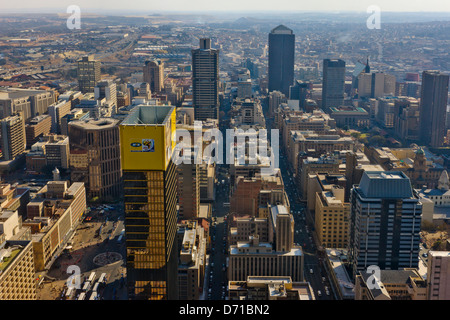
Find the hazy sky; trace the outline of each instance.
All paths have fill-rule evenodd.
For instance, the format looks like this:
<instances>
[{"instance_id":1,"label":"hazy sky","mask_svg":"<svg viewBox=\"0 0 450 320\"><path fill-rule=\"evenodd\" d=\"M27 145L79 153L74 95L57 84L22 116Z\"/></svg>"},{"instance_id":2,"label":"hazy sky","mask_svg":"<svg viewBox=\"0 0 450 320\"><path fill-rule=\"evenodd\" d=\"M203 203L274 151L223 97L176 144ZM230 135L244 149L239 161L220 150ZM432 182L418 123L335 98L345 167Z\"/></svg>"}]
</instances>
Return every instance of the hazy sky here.
<instances>
[{"instance_id":1,"label":"hazy sky","mask_svg":"<svg viewBox=\"0 0 450 320\"><path fill-rule=\"evenodd\" d=\"M274 10L281 11L356 11L366 12L367 8L372 5L377 5L383 11L412 12L418 11L439 12L450 12L450 0L218 0L106 0L22 0L16 1L4 0L0 0L0 12L11 11L21 12L30 11L49 11L50 7L54 13L55 9L63 11L70 5L78 5L82 12L92 10L98 11L103 8L108 11L115 10L122 10L131 11L140 10L148 12L155 11L264 11L270 11Z\"/></svg>"}]
</instances>

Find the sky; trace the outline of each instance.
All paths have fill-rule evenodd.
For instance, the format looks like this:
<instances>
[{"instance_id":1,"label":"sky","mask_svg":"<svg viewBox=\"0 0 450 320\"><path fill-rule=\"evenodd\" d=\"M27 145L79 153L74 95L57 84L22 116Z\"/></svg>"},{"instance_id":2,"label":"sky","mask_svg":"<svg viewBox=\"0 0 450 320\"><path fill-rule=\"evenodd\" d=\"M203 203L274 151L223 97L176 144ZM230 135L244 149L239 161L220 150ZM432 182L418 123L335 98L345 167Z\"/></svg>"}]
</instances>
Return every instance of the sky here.
<instances>
[{"instance_id":1,"label":"sky","mask_svg":"<svg viewBox=\"0 0 450 320\"><path fill-rule=\"evenodd\" d=\"M391 12L450 12L450 0L444 0L218 0L96 0L21 0L17 1L5 0L0 0L0 13L5 12L47 12L64 11L69 5L78 5L82 12L94 11L99 14L103 10L108 12L116 10L126 12L134 11L143 13L163 11L187 11L191 12L206 11L352 11L367 12L367 8L372 5L378 6L382 11Z\"/></svg>"}]
</instances>

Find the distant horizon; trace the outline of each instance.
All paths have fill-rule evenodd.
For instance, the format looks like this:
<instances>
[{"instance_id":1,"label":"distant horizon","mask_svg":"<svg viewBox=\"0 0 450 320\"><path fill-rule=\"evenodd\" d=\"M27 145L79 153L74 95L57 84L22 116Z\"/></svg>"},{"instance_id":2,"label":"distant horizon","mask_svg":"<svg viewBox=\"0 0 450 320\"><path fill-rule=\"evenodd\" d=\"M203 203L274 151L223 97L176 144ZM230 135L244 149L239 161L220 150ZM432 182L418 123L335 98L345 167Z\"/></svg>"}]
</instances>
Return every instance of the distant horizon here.
<instances>
[{"instance_id":1,"label":"distant horizon","mask_svg":"<svg viewBox=\"0 0 450 320\"><path fill-rule=\"evenodd\" d=\"M318 0L314 1L302 0L279 0L275 2L271 0L229 0L225 2L218 2L207 0L130 0L126 1L120 0L44 0L38 2L33 0L22 0L18 2L8 2L0 5L0 13L12 13L37 12L42 13L65 12L68 6L75 5L79 6L82 12L120 12L145 14L145 12L173 14L177 13L185 14L212 13L216 14L245 13L297 13L367 13L367 9L372 6L378 6L382 12L388 13L450 13L450 1L436 0L346 0Z\"/></svg>"},{"instance_id":2,"label":"distant horizon","mask_svg":"<svg viewBox=\"0 0 450 320\"><path fill-rule=\"evenodd\" d=\"M156 13L161 14L172 14L176 13L181 14L208 13L223 14L232 13L253 14L257 13L278 14L315 13L356 13L367 14L366 10L321 10L317 9L305 10L271 10L267 9L255 10L169 10L165 9L157 10L152 10L148 9L144 10L122 9L117 9L91 8L86 9L80 8L87 13L95 13L99 14L99 11L108 12L125 12L125 14L147 15ZM10 9L2 9L1 15L9 14L36 13L66 13L67 7L62 7L60 8L32 8ZM432 14L450 14L450 9L447 11L410 11L382 10L382 13L409 14L417 14L421 13Z\"/></svg>"}]
</instances>

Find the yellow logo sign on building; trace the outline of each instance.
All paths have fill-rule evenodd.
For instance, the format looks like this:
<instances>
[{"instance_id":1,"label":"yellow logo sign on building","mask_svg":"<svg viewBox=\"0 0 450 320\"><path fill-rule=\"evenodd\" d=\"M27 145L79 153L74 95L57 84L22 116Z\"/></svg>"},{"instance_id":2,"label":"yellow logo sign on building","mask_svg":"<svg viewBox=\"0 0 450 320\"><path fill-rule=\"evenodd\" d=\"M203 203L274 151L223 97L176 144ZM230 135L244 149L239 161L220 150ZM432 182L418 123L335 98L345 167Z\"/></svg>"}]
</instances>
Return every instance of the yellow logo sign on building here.
<instances>
[{"instance_id":1,"label":"yellow logo sign on building","mask_svg":"<svg viewBox=\"0 0 450 320\"><path fill-rule=\"evenodd\" d=\"M164 106L137 106L124 121L120 125L121 150L122 166L123 170L137 170L141 171L148 170L165 170L170 160L176 143L172 138L176 129L176 116L174 107Z\"/></svg>"}]
</instances>

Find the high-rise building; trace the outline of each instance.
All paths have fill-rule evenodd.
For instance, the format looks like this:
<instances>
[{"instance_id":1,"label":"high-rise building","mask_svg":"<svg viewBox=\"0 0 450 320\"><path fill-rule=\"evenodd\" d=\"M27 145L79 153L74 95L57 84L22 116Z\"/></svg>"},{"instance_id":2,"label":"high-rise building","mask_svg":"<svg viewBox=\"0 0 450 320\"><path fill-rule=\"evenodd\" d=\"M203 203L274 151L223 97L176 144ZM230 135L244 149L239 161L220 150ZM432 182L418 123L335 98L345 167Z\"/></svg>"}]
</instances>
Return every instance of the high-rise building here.
<instances>
[{"instance_id":1,"label":"high-rise building","mask_svg":"<svg viewBox=\"0 0 450 320\"><path fill-rule=\"evenodd\" d=\"M269 92L277 90L288 96L289 94L289 87L294 83L294 69L295 47L295 36L292 30L283 25L280 25L270 31L268 40L269 44L268 71L268 88Z\"/></svg>"},{"instance_id":2,"label":"high-rise building","mask_svg":"<svg viewBox=\"0 0 450 320\"><path fill-rule=\"evenodd\" d=\"M238 241L236 245L230 246L229 255L228 281L245 281L248 276L291 276L293 281L303 281L303 265L304 261L302 248L295 245L293 241L294 227L294 220L287 207L282 205L269 206L269 232L274 234L273 239L275 243L265 242L260 242L260 236L256 232L249 237L249 241Z\"/></svg>"},{"instance_id":3,"label":"high-rise building","mask_svg":"<svg viewBox=\"0 0 450 320\"><path fill-rule=\"evenodd\" d=\"M205 277L206 251L207 243L204 230L198 222L194 220L189 220L178 225L178 234L180 239L182 237L180 248L180 256L178 268L178 282L179 300L199 300Z\"/></svg>"},{"instance_id":4,"label":"high-rise building","mask_svg":"<svg viewBox=\"0 0 450 320\"><path fill-rule=\"evenodd\" d=\"M40 137L50 133L51 127L51 116L47 114L48 115L40 115L33 118L27 123L25 128L26 132L26 140L27 148L31 148L32 145L38 141Z\"/></svg>"},{"instance_id":5,"label":"high-rise building","mask_svg":"<svg viewBox=\"0 0 450 320\"><path fill-rule=\"evenodd\" d=\"M349 204L344 202L345 190L343 187L337 186L332 186L331 191L316 192L315 219L315 227L317 231L318 238L322 246L329 248L345 248L348 244L348 225L350 213L350 208Z\"/></svg>"},{"instance_id":6,"label":"high-rise building","mask_svg":"<svg viewBox=\"0 0 450 320\"><path fill-rule=\"evenodd\" d=\"M79 90L83 93L94 92L94 88L101 77L100 65L100 61L94 60L92 56L85 56L77 62L77 71Z\"/></svg>"},{"instance_id":7,"label":"high-rise building","mask_svg":"<svg viewBox=\"0 0 450 320\"><path fill-rule=\"evenodd\" d=\"M70 113L71 107L71 101L62 100L58 100L57 102L53 104L48 107L48 112L51 117L52 121L51 130L52 133L57 133L57 134L61 133L61 119L66 115Z\"/></svg>"},{"instance_id":8,"label":"high-rise building","mask_svg":"<svg viewBox=\"0 0 450 320\"><path fill-rule=\"evenodd\" d=\"M429 251L428 261L427 280L427 300L450 300L450 251Z\"/></svg>"},{"instance_id":9,"label":"high-rise building","mask_svg":"<svg viewBox=\"0 0 450 320\"><path fill-rule=\"evenodd\" d=\"M70 148L69 150L69 140L67 136L50 134L42 137L40 141L33 144L30 151L26 155L26 166L27 172L38 173L46 166L50 166L53 170L56 167L65 169L69 169Z\"/></svg>"},{"instance_id":10,"label":"high-rise building","mask_svg":"<svg viewBox=\"0 0 450 320\"><path fill-rule=\"evenodd\" d=\"M338 59L324 59L323 64L323 71L322 94L322 109L326 110L330 107L338 107L344 105L345 74L345 61Z\"/></svg>"},{"instance_id":11,"label":"high-rise building","mask_svg":"<svg viewBox=\"0 0 450 320\"><path fill-rule=\"evenodd\" d=\"M117 109L117 94L116 83L115 83L111 80L103 80L98 82L94 88L94 92L95 98L96 100L100 100L104 98L106 99L105 104L106 107L111 108L112 112L112 114L116 113Z\"/></svg>"},{"instance_id":12,"label":"high-rise building","mask_svg":"<svg viewBox=\"0 0 450 320\"><path fill-rule=\"evenodd\" d=\"M71 180L85 183L87 191L89 197L98 197L103 198L108 197L112 199L121 195L121 177L122 173L121 168L119 131L118 123L117 119L108 118L96 120L94 119L71 121L69 124L70 162L71 174Z\"/></svg>"},{"instance_id":13,"label":"high-rise building","mask_svg":"<svg viewBox=\"0 0 450 320\"><path fill-rule=\"evenodd\" d=\"M0 144L2 155L2 160L14 160L16 157L24 152L26 147L26 140L25 125L23 115L24 114L20 112L18 115L10 116L5 118L0 121L0 127L1 135Z\"/></svg>"},{"instance_id":14,"label":"high-rise building","mask_svg":"<svg viewBox=\"0 0 450 320\"><path fill-rule=\"evenodd\" d=\"M252 83L250 79L246 80L242 80L238 81L237 92L237 97L243 99L252 97Z\"/></svg>"},{"instance_id":15,"label":"high-rise building","mask_svg":"<svg viewBox=\"0 0 450 320\"><path fill-rule=\"evenodd\" d=\"M211 49L211 40L208 38L202 38L200 41L200 48L198 49L192 50L192 67L193 106L195 113L195 120L204 121L208 119L219 119L219 49Z\"/></svg>"},{"instance_id":16,"label":"high-rise building","mask_svg":"<svg viewBox=\"0 0 450 320\"><path fill-rule=\"evenodd\" d=\"M137 105L120 125L121 149L125 211L125 227L127 254L127 277L129 299L173 300L178 299L178 291L177 268L178 264L177 225L177 186L176 167L171 157L175 146L172 136L176 128L176 116L175 107L169 106L151 106Z\"/></svg>"},{"instance_id":17,"label":"high-rise building","mask_svg":"<svg viewBox=\"0 0 450 320\"><path fill-rule=\"evenodd\" d=\"M34 90L28 89L6 88L0 90L0 118L4 118L15 114L21 111L23 112L24 120L26 121L31 118L46 113L49 105L53 104L56 100L56 93L52 90Z\"/></svg>"},{"instance_id":18,"label":"high-rise building","mask_svg":"<svg viewBox=\"0 0 450 320\"><path fill-rule=\"evenodd\" d=\"M349 253L349 261L353 269L354 278L358 272L365 270L372 265L377 265L380 269L397 270L404 268L417 268L419 260L419 247L422 205L418 196L412 189L410 179L402 172L387 171L383 172L370 172L364 171L359 185L355 185L351 191L350 201L351 211Z\"/></svg>"},{"instance_id":19,"label":"high-rise building","mask_svg":"<svg viewBox=\"0 0 450 320\"><path fill-rule=\"evenodd\" d=\"M0 232L0 254L1 258L0 269L0 300L37 300L34 262L33 255L33 245L31 240L9 241L5 240L5 234Z\"/></svg>"},{"instance_id":20,"label":"high-rise building","mask_svg":"<svg viewBox=\"0 0 450 320\"><path fill-rule=\"evenodd\" d=\"M277 110L280 105L287 102L286 96L279 91L274 91L269 93L268 100L268 107L269 115L272 116L277 113Z\"/></svg>"},{"instance_id":21,"label":"high-rise building","mask_svg":"<svg viewBox=\"0 0 450 320\"><path fill-rule=\"evenodd\" d=\"M146 61L143 68L143 82L150 84L150 89L152 93L160 93L164 88L164 63L159 60L153 60L151 61Z\"/></svg>"},{"instance_id":22,"label":"high-rise building","mask_svg":"<svg viewBox=\"0 0 450 320\"><path fill-rule=\"evenodd\" d=\"M441 147L444 141L445 131L445 121L447 106L449 79L449 75L436 71L424 71L422 75L421 100L420 103L420 126L419 135L420 139L423 143L432 147Z\"/></svg>"},{"instance_id":23,"label":"high-rise building","mask_svg":"<svg viewBox=\"0 0 450 320\"><path fill-rule=\"evenodd\" d=\"M396 80L395 76L380 72L374 72L372 73L363 73L359 74L358 79L358 95L360 98L367 97L376 98L381 97L387 95L395 95L396 84Z\"/></svg>"},{"instance_id":24,"label":"high-rise building","mask_svg":"<svg viewBox=\"0 0 450 320\"><path fill-rule=\"evenodd\" d=\"M306 99L310 97L310 84L302 81L296 80L292 86L290 87L289 94L289 100L298 100L299 102L299 109L305 111L305 103Z\"/></svg>"},{"instance_id":25,"label":"high-rise building","mask_svg":"<svg viewBox=\"0 0 450 320\"><path fill-rule=\"evenodd\" d=\"M178 178L178 182L177 186L178 192L179 216L183 219L189 219L198 217L198 215L200 208L200 165L193 162L189 163L182 163L177 166Z\"/></svg>"}]
</instances>

